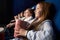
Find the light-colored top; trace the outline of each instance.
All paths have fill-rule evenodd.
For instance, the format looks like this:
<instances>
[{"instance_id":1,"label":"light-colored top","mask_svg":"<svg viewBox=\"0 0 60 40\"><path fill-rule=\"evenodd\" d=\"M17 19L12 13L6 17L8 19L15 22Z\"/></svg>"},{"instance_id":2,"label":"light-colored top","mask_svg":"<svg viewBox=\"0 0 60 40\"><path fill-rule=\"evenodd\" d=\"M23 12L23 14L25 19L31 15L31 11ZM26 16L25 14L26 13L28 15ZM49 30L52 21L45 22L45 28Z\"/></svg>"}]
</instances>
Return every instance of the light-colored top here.
<instances>
[{"instance_id":1,"label":"light-colored top","mask_svg":"<svg viewBox=\"0 0 60 40\"><path fill-rule=\"evenodd\" d=\"M27 18L24 17L19 19L25 21L31 24L33 21L30 20L33 20L33 17L31 16Z\"/></svg>"},{"instance_id":2,"label":"light-colored top","mask_svg":"<svg viewBox=\"0 0 60 40\"><path fill-rule=\"evenodd\" d=\"M28 40L53 40L53 33L54 35L53 29L51 23L51 21L50 20L47 20L43 21L40 25L39 23L39 27L38 31L30 30L27 34L27 36Z\"/></svg>"}]
</instances>

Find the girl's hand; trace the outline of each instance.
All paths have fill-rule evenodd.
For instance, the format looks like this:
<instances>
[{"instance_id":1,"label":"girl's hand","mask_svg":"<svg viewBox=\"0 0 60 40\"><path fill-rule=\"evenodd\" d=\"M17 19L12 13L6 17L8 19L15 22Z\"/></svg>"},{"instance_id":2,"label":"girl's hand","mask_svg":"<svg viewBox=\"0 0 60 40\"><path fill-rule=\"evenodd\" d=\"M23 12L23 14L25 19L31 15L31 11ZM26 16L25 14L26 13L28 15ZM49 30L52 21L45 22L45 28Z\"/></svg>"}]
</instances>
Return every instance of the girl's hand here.
<instances>
[{"instance_id":1,"label":"girl's hand","mask_svg":"<svg viewBox=\"0 0 60 40\"><path fill-rule=\"evenodd\" d=\"M27 30L23 29L18 30L20 31L14 31L18 34L14 35L17 37L20 36L24 36L24 38L27 34Z\"/></svg>"}]
</instances>

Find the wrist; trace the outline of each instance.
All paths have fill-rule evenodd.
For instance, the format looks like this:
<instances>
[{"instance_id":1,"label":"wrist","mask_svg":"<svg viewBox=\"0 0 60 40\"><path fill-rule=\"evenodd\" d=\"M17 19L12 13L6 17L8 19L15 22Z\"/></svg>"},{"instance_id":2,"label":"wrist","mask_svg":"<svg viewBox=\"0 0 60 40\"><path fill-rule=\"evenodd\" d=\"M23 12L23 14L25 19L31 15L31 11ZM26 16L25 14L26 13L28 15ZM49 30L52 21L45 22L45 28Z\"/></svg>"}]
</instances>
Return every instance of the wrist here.
<instances>
[{"instance_id":1,"label":"wrist","mask_svg":"<svg viewBox=\"0 0 60 40\"><path fill-rule=\"evenodd\" d=\"M26 29L25 32L24 36L26 37L28 32Z\"/></svg>"}]
</instances>

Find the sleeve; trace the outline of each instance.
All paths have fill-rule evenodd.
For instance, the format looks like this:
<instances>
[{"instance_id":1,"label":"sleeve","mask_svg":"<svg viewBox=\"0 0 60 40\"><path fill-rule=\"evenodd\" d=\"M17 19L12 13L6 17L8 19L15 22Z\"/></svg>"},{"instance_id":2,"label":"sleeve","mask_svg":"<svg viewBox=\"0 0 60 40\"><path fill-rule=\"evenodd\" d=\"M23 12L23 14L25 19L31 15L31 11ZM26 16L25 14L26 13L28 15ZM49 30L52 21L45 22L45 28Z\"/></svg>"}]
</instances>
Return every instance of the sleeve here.
<instances>
[{"instance_id":1,"label":"sleeve","mask_svg":"<svg viewBox=\"0 0 60 40\"><path fill-rule=\"evenodd\" d=\"M45 22L43 25L43 27L44 25L43 30L36 31L30 30L27 34L27 36L28 40L52 40L53 31L50 23L49 22Z\"/></svg>"}]
</instances>

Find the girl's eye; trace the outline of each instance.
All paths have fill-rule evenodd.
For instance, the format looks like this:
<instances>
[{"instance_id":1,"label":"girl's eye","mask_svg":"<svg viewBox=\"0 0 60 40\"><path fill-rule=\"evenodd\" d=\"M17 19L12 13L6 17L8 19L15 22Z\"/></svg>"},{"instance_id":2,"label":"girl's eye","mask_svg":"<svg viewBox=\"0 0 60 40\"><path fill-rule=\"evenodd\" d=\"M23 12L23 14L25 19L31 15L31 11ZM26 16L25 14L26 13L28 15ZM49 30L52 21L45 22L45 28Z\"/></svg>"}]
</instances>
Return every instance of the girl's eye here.
<instances>
[{"instance_id":1,"label":"girl's eye","mask_svg":"<svg viewBox=\"0 0 60 40\"><path fill-rule=\"evenodd\" d=\"M37 9L39 9L38 7Z\"/></svg>"},{"instance_id":2,"label":"girl's eye","mask_svg":"<svg viewBox=\"0 0 60 40\"><path fill-rule=\"evenodd\" d=\"M39 9L38 7L37 9Z\"/></svg>"},{"instance_id":3,"label":"girl's eye","mask_svg":"<svg viewBox=\"0 0 60 40\"><path fill-rule=\"evenodd\" d=\"M26 13L28 13L27 11Z\"/></svg>"}]
</instances>

